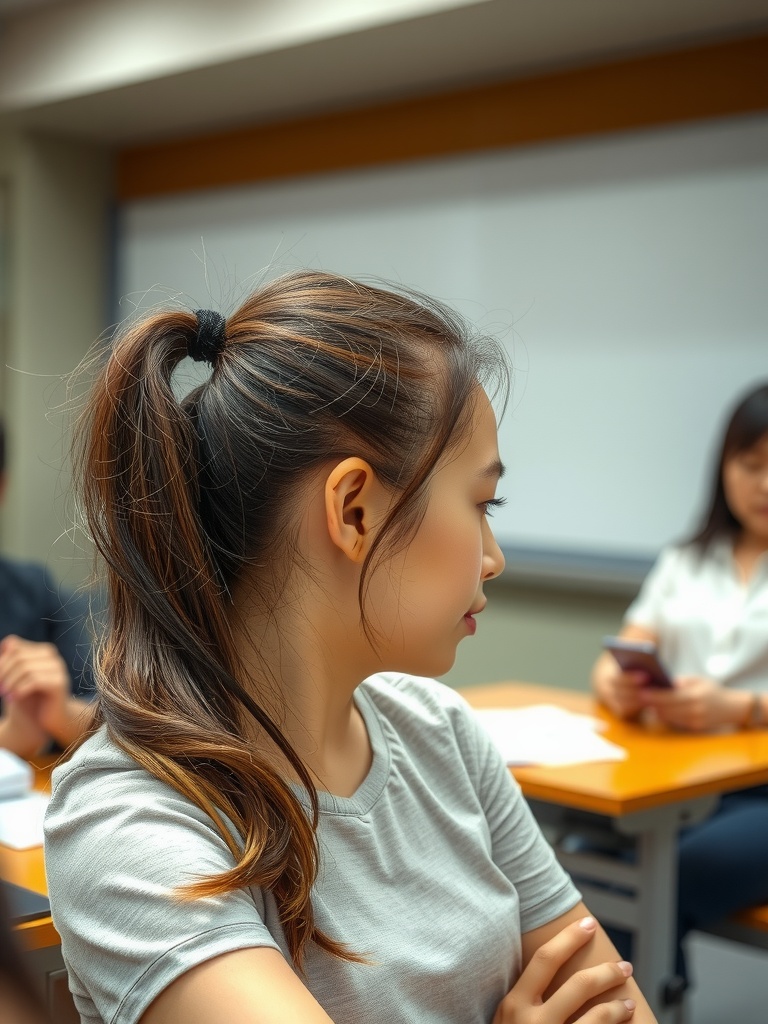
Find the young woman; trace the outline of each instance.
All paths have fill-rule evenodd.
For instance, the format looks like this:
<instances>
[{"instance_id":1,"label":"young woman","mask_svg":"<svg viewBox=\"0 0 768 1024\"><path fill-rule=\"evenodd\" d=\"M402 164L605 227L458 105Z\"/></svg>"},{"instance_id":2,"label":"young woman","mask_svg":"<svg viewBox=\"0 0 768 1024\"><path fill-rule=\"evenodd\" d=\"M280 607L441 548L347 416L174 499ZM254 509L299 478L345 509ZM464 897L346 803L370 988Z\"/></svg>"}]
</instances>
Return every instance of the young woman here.
<instances>
[{"instance_id":1,"label":"young woman","mask_svg":"<svg viewBox=\"0 0 768 1024\"><path fill-rule=\"evenodd\" d=\"M550 1024L654 1020L623 963L546 846L509 773L457 695L424 677L446 672L485 604L484 583L500 573L504 562L487 522L501 471L494 414L484 388L503 377L503 362L494 346L469 339L454 317L434 304L320 273L299 273L265 286L227 320L211 311L158 313L130 330L114 347L90 399L81 465L88 522L107 567L111 621L98 662L98 728L55 775L46 842L49 889L75 1000L85 1022L301 1024ZM211 378L179 403L172 387L174 370L187 354L211 364Z\"/></svg>"},{"instance_id":2,"label":"young woman","mask_svg":"<svg viewBox=\"0 0 768 1024\"><path fill-rule=\"evenodd\" d=\"M646 709L670 727L695 731L768 726L768 383L745 395L730 416L716 464L709 505L702 526L689 542L664 552L626 614L622 637L656 642L662 660L675 677L673 690L645 687L642 673L622 673L608 653L601 656L594 667L593 682L598 696L616 714L624 718L637 717ZM724 796L715 815L685 832L680 845L680 938L693 928L709 925L744 907L768 901L768 786ZM679 968L686 975L681 951Z\"/></svg>"}]
</instances>

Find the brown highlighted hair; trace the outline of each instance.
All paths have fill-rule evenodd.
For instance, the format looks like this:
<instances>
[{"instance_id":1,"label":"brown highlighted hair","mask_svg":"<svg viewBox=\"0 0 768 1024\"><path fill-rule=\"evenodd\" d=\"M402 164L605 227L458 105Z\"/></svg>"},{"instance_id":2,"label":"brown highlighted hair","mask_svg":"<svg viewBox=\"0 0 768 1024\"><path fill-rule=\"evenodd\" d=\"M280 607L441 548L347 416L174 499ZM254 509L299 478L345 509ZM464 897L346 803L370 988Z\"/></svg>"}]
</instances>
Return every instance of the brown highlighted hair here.
<instances>
[{"instance_id":1,"label":"brown highlighted hair","mask_svg":"<svg viewBox=\"0 0 768 1024\"><path fill-rule=\"evenodd\" d=\"M224 346L214 359L211 377L180 402L173 393L174 373L198 330L194 314L176 311L156 313L129 328L113 347L97 379L79 429L79 474L89 528L106 570L110 617L96 662L99 721L105 722L112 739L153 775L170 784L208 813L229 845L236 864L231 871L190 885L190 895L213 895L252 885L273 892L292 956L300 967L308 940L337 956L356 959L341 943L315 928L310 897L317 870L317 794L309 773L279 728L280 711L258 699L259 681L247 678L233 644L233 589L245 579L251 598L279 614L281 583L294 556L292 502L311 470L352 455L363 456L398 498L364 567L359 597L364 624L365 582L375 562L410 539L424 515L429 475L468 419L478 384L507 386L504 358L496 342L471 338L457 316L431 301L318 272L298 272L265 285L227 319ZM255 722L276 744L309 794L311 816L267 757L246 740L246 724ZM234 822L239 839L232 838L220 814Z\"/></svg>"}]
</instances>

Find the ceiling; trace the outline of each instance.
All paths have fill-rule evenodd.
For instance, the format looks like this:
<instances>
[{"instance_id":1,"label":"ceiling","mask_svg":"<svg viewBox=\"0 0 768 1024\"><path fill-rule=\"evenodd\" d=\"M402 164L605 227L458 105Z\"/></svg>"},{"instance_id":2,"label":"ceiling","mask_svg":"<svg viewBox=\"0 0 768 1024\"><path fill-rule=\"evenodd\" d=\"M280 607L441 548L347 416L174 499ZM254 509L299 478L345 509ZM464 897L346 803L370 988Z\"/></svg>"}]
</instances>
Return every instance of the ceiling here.
<instances>
[{"instance_id":1,"label":"ceiling","mask_svg":"<svg viewBox=\"0 0 768 1024\"><path fill-rule=\"evenodd\" d=\"M65 2L65 0L0 0L0 18L27 12L35 7L40 7L56 3Z\"/></svg>"},{"instance_id":2,"label":"ceiling","mask_svg":"<svg viewBox=\"0 0 768 1024\"><path fill-rule=\"evenodd\" d=\"M381 0L193 0L0 0L0 121L112 144L127 144L300 116L473 84L768 32L768 0Z\"/></svg>"}]
</instances>

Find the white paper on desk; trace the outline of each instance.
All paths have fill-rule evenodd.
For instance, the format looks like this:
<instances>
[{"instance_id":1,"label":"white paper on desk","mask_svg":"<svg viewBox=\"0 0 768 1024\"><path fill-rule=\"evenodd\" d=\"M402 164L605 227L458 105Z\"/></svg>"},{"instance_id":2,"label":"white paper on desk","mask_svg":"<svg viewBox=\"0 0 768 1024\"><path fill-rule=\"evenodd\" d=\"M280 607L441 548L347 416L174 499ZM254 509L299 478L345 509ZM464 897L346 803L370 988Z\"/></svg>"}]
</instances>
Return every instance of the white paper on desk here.
<instances>
[{"instance_id":1,"label":"white paper on desk","mask_svg":"<svg viewBox=\"0 0 768 1024\"><path fill-rule=\"evenodd\" d=\"M598 734L604 726L598 719L570 712L553 705L534 705L522 708L499 708L479 709L474 712L508 764L513 765L535 764L549 766L606 761L626 760L627 752Z\"/></svg>"},{"instance_id":2,"label":"white paper on desk","mask_svg":"<svg viewBox=\"0 0 768 1024\"><path fill-rule=\"evenodd\" d=\"M21 850L43 845L43 820L49 798L45 793L33 792L25 796L0 801L0 843L15 849Z\"/></svg>"},{"instance_id":3,"label":"white paper on desk","mask_svg":"<svg viewBox=\"0 0 768 1024\"><path fill-rule=\"evenodd\" d=\"M32 788L33 776L32 768L28 763L6 749L0 749L0 799L19 797L29 792Z\"/></svg>"}]
</instances>

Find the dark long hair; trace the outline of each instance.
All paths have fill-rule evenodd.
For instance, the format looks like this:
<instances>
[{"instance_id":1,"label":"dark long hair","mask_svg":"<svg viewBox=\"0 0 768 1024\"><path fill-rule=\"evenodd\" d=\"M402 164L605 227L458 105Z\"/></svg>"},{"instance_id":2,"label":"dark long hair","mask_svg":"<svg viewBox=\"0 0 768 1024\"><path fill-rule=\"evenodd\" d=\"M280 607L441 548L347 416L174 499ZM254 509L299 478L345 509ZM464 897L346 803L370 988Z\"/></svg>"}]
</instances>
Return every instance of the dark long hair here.
<instances>
[{"instance_id":1,"label":"dark long hair","mask_svg":"<svg viewBox=\"0 0 768 1024\"><path fill-rule=\"evenodd\" d=\"M722 537L736 537L743 527L727 504L723 481L724 463L734 456L749 449L768 434L768 383L764 383L743 396L730 414L713 470L709 501L701 525L688 542L705 552L712 542Z\"/></svg>"},{"instance_id":2,"label":"dark long hair","mask_svg":"<svg viewBox=\"0 0 768 1024\"><path fill-rule=\"evenodd\" d=\"M356 959L356 955L315 927L309 895L317 872L317 795L310 774L279 728L280 709L266 706L238 659L232 633L232 591L246 577L250 596L266 608L279 609L281 582L295 553L291 509L309 471L329 461L360 454L398 497L364 566L358 599L364 624L365 583L377 560L408 541L424 515L429 476L470 415L477 384L506 384L504 357L495 342L470 338L459 318L434 302L318 272L300 272L272 282L253 295L227 320L225 346L214 360L211 378L178 402L171 380L199 326L194 314L176 311L157 313L128 329L116 343L98 377L79 428L78 468L88 526L106 568L110 618L96 661L99 721L105 722L113 740L155 776L179 790L211 816L237 861L233 870L189 885L188 895L215 895L253 884L273 891L293 960L300 966L309 939L336 956ZM311 817L266 755L254 754L245 726L253 720L276 744L310 795ZM226 830L221 811L237 826L238 842Z\"/></svg>"}]
</instances>

